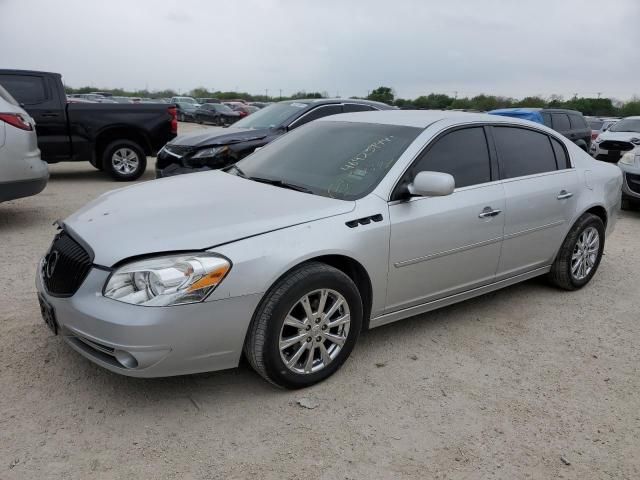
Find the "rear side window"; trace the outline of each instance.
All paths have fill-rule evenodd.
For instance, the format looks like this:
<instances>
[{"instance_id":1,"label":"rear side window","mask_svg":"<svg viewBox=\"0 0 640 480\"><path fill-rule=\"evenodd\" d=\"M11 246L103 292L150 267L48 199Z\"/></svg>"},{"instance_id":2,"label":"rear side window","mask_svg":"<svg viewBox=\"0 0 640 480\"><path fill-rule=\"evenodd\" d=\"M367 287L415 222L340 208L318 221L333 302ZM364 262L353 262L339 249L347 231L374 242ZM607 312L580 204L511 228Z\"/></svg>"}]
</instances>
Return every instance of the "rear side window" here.
<instances>
[{"instance_id":1,"label":"rear side window","mask_svg":"<svg viewBox=\"0 0 640 480\"><path fill-rule=\"evenodd\" d=\"M555 156L558 169L563 169L570 168L570 165L565 148L563 147L559 141L552 137L550 137Z\"/></svg>"},{"instance_id":2,"label":"rear side window","mask_svg":"<svg viewBox=\"0 0 640 480\"><path fill-rule=\"evenodd\" d=\"M551 114L547 113L542 113L543 121L544 125L550 128L552 128L551 118Z\"/></svg>"},{"instance_id":3,"label":"rear side window","mask_svg":"<svg viewBox=\"0 0 640 480\"><path fill-rule=\"evenodd\" d=\"M3 85L0 85L0 98L1 98L8 103L12 105L17 106L19 105L17 101L1 86Z\"/></svg>"},{"instance_id":4,"label":"rear side window","mask_svg":"<svg viewBox=\"0 0 640 480\"><path fill-rule=\"evenodd\" d=\"M326 105L324 106L320 106L310 111L292 124L292 127L296 128L317 119L325 117L331 115L342 113L342 105Z\"/></svg>"},{"instance_id":5,"label":"rear side window","mask_svg":"<svg viewBox=\"0 0 640 480\"><path fill-rule=\"evenodd\" d=\"M454 177L456 188L485 183L491 181L491 173L490 160L485 133L483 127L475 127L457 130L447 134L436 141L436 142L416 164L412 170L412 176L421 171L432 171L448 173Z\"/></svg>"},{"instance_id":6,"label":"rear side window","mask_svg":"<svg viewBox=\"0 0 640 480\"><path fill-rule=\"evenodd\" d=\"M19 103L27 105L39 104L45 101L47 97L43 78L38 76L26 75L0 75L0 83Z\"/></svg>"},{"instance_id":7,"label":"rear side window","mask_svg":"<svg viewBox=\"0 0 640 480\"><path fill-rule=\"evenodd\" d=\"M572 130L573 129L584 129L588 128L584 119L584 118L578 115L569 115L570 122Z\"/></svg>"},{"instance_id":8,"label":"rear side window","mask_svg":"<svg viewBox=\"0 0 640 480\"><path fill-rule=\"evenodd\" d=\"M542 133L527 129L512 127L493 127L493 133L501 165L502 178L507 179L556 170L556 158L548 136Z\"/></svg>"},{"instance_id":9,"label":"rear side window","mask_svg":"<svg viewBox=\"0 0 640 480\"><path fill-rule=\"evenodd\" d=\"M552 128L557 131L567 131L571 129L571 126L567 114L559 113L553 113L552 116Z\"/></svg>"},{"instance_id":10,"label":"rear side window","mask_svg":"<svg viewBox=\"0 0 640 480\"><path fill-rule=\"evenodd\" d=\"M354 112L367 111L371 111L375 109L367 105L357 104L344 104L343 107L343 112L345 113Z\"/></svg>"}]
</instances>

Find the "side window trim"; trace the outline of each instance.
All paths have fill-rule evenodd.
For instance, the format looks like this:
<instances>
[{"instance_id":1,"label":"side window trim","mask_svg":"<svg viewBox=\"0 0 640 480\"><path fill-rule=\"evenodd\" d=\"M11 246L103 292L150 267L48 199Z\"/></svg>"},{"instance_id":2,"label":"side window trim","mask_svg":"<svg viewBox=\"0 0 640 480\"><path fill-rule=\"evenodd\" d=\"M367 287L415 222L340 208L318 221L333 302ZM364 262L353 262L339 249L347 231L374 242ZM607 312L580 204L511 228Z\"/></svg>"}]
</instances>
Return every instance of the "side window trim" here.
<instances>
[{"instance_id":1,"label":"side window trim","mask_svg":"<svg viewBox=\"0 0 640 480\"><path fill-rule=\"evenodd\" d=\"M494 179L494 175L491 144L487 135L487 131L488 125L483 123L471 124L457 125L447 128L439 133L434 137L420 150L398 178L391 192L390 198L390 202L398 200L397 196L401 187L406 180L406 176L411 172L413 168L432 148L439 140L448 134L456 131L471 128L483 128L484 132L490 159L490 169L491 181L459 188L462 189L474 188L482 185L486 185L498 180L498 178ZM460 190L456 186L454 192Z\"/></svg>"},{"instance_id":2,"label":"side window trim","mask_svg":"<svg viewBox=\"0 0 640 480\"><path fill-rule=\"evenodd\" d=\"M340 106L342 111L343 103L337 103L335 104L326 104L317 106L312 108L296 119L287 125L287 130L295 127L306 117L314 112L316 112L323 108L331 107L336 106Z\"/></svg>"},{"instance_id":3,"label":"side window trim","mask_svg":"<svg viewBox=\"0 0 640 480\"><path fill-rule=\"evenodd\" d=\"M552 135L547 135L552 143L552 148L555 157L556 152L554 147L553 149L553 142L554 140L558 143L565 153L565 157L567 161L567 166L563 168L559 167L557 156L556 157L556 165L558 166L558 170L565 170L574 168L574 165L572 164L571 157L568 151L566 146L562 140Z\"/></svg>"}]
</instances>

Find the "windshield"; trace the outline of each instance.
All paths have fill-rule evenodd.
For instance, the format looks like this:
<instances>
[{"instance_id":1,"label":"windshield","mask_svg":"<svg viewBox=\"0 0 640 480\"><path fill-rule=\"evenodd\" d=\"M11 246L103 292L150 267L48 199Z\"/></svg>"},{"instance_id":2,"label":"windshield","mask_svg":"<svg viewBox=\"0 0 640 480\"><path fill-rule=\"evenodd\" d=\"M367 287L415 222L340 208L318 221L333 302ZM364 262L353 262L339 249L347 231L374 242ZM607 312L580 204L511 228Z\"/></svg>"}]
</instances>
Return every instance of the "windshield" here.
<instances>
[{"instance_id":1,"label":"windshield","mask_svg":"<svg viewBox=\"0 0 640 480\"><path fill-rule=\"evenodd\" d=\"M623 119L617 122L612 126L610 127L609 131L614 132L635 132L640 133L640 118L634 119L629 118L627 119Z\"/></svg>"},{"instance_id":2,"label":"windshield","mask_svg":"<svg viewBox=\"0 0 640 480\"><path fill-rule=\"evenodd\" d=\"M314 194L342 200L355 200L363 197L372 191L384 177L400 156L419 134L423 129L413 127L364 123L329 121L323 121L307 124L284 136L235 164L245 176L277 181L305 189Z\"/></svg>"},{"instance_id":3,"label":"windshield","mask_svg":"<svg viewBox=\"0 0 640 480\"><path fill-rule=\"evenodd\" d=\"M280 126L291 117L300 113L308 107L308 104L299 102L293 102L289 103L279 103L270 105L235 123L233 127L249 128L254 129L275 128Z\"/></svg>"},{"instance_id":4,"label":"windshield","mask_svg":"<svg viewBox=\"0 0 640 480\"><path fill-rule=\"evenodd\" d=\"M195 104L197 103L194 98L188 97L176 97L176 102L183 103Z\"/></svg>"}]
</instances>

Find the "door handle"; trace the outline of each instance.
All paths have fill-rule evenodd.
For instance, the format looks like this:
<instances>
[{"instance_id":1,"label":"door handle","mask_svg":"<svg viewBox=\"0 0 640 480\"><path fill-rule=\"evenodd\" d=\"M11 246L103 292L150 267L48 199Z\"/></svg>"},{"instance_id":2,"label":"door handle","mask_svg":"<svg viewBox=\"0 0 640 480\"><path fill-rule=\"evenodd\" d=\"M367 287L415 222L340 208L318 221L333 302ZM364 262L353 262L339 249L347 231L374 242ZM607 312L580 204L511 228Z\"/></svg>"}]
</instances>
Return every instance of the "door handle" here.
<instances>
[{"instance_id":1,"label":"door handle","mask_svg":"<svg viewBox=\"0 0 640 480\"><path fill-rule=\"evenodd\" d=\"M478 215L479 218L483 218L494 217L500 214L501 210L497 209L493 209L490 207L485 207L482 212Z\"/></svg>"},{"instance_id":2,"label":"door handle","mask_svg":"<svg viewBox=\"0 0 640 480\"><path fill-rule=\"evenodd\" d=\"M56 113L44 113L40 116L45 117L57 117L60 116Z\"/></svg>"},{"instance_id":3,"label":"door handle","mask_svg":"<svg viewBox=\"0 0 640 480\"><path fill-rule=\"evenodd\" d=\"M557 199L560 200L567 199L572 197L573 195L574 194L565 190L563 190L558 194Z\"/></svg>"}]
</instances>

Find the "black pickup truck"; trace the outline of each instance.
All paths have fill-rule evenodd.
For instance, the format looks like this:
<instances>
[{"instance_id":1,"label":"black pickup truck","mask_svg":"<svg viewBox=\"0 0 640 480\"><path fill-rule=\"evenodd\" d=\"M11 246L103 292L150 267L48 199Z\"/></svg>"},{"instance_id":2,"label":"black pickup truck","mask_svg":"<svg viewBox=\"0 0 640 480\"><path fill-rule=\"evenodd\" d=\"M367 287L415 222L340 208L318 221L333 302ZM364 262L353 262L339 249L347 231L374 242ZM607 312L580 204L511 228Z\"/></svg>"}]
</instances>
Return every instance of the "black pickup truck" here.
<instances>
[{"instance_id":1,"label":"black pickup truck","mask_svg":"<svg viewBox=\"0 0 640 480\"><path fill-rule=\"evenodd\" d=\"M69 103L67 99L60 74L46 72L19 70L0 70L0 83L35 120L39 146L43 160L53 164L62 161L89 161L96 169L107 171L115 180L128 181L137 179L146 170L146 156L155 156L160 149L178 133L175 105L154 104Z\"/></svg>"}]
</instances>

